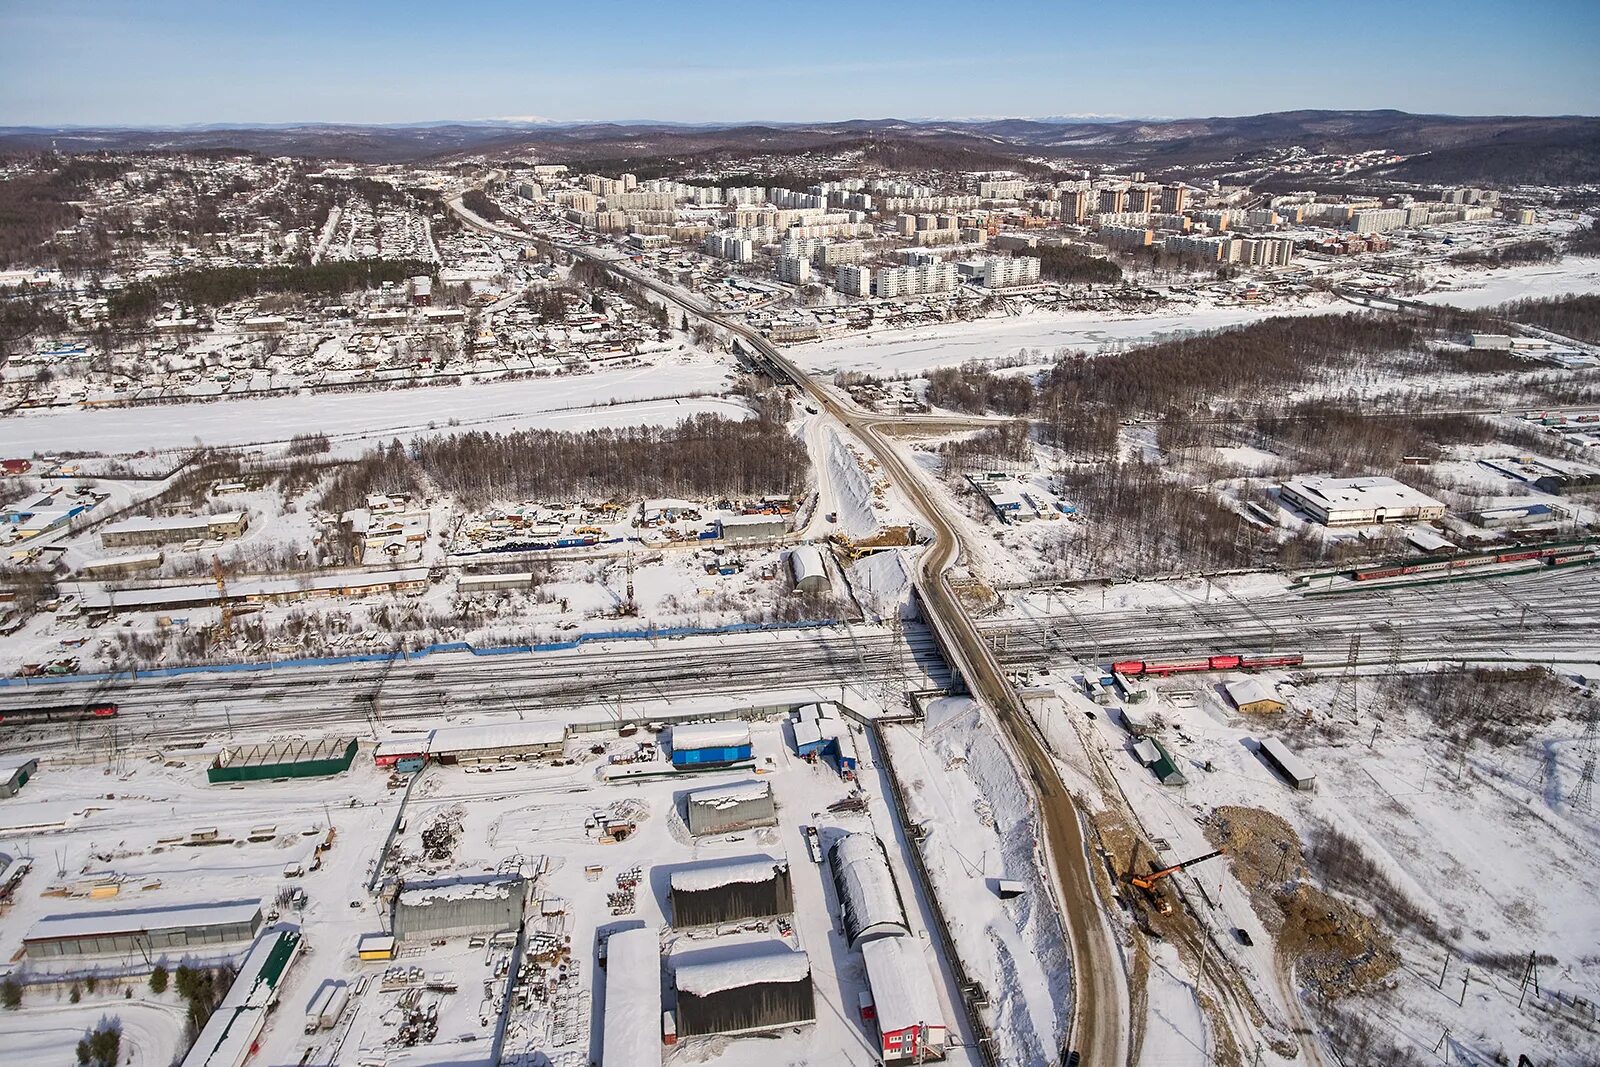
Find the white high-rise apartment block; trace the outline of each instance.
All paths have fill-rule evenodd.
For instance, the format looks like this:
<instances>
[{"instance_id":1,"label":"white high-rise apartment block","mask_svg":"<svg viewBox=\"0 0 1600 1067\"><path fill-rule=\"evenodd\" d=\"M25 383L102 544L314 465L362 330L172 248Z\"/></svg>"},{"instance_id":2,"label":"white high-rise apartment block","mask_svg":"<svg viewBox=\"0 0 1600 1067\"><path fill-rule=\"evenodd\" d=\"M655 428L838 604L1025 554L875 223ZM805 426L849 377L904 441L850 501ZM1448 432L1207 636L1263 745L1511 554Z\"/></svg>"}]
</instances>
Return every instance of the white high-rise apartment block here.
<instances>
[{"instance_id":1,"label":"white high-rise apartment block","mask_svg":"<svg viewBox=\"0 0 1600 1067\"><path fill-rule=\"evenodd\" d=\"M934 263L911 266L885 268L877 273L874 286L876 294L881 298L919 295L950 291L956 288L960 277L954 264Z\"/></svg>"},{"instance_id":2,"label":"white high-rise apartment block","mask_svg":"<svg viewBox=\"0 0 1600 1067\"><path fill-rule=\"evenodd\" d=\"M777 260L776 273L779 280L786 283L798 285L808 283L811 278L811 265L809 260L803 256L794 254L779 255Z\"/></svg>"},{"instance_id":3,"label":"white high-rise apartment block","mask_svg":"<svg viewBox=\"0 0 1600 1067\"><path fill-rule=\"evenodd\" d=\"M979 199L994 200L1013 200L1020 199L1025 195L1026 183L1024 179L1003 179L979 182Z\"/></svg>"},{"instance_id":4,"label":"white high-rise apartment block","mask_svg":"<svg viewBox=\"0 0 1600 1067\"><path fill-rule=\"evenodd\" d=\"M1039 281L1041 261L1033 256L1006 257L992 256L963 262L957 265L959 273L986 288L1000 288L1019 285L1034 284Z\"/></svg>"},{"instance_id":5,"label":"white high-rise apartment block","mask_svg":"<svg viewBox=\"0 0 1600 1067\"><path fill-rule=\"evenodd\" d=\"M1407 225L1408 212L1403 209L1373 209L1354 212L1347 224L1348 228L1359 234L1382 233L1401 228Z\"/></svg>"},{"instance_id":6,"label":"white high-rise apartment block","mask_svg":"<svg viewBox=\"0 0 1600 1067\"><path fill-rule=\"evenodd\" d=\"M853 264L845 264L837 267L835 271L835 286L842 293L860 297L871 296L872 274L870 269L864 266Z\"/></svg>"},{"instance_id":7,"label":"white high-rise apartment block","mask_svg":"<svg viewBox=\"0 0 1600 1067\"><path fill-rule=\"evenodd\" d=\"M1294 251L1293 241L1281 238L1248 238L1238 242L1240 249L1239 261L1251 266L1286 266L1291 263Z\"/></svg>"}]
</instances>

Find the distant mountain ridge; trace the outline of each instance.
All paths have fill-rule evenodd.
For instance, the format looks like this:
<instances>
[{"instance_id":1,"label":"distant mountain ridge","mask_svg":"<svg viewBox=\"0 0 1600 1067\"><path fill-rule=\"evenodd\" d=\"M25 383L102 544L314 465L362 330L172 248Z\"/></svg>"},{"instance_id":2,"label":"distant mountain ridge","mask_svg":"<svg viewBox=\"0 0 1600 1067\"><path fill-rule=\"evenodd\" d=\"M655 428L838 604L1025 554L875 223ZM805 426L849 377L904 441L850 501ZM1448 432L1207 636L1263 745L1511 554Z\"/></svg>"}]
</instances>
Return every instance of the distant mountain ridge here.
<instances>
[{"instance_id":1,"label":"distant mountain ridge","mask_svg":"<svg viewBox=\"0 0 1600 1067\"><path fill-rule=\"evenodd\" d=\"M1069 159L1091 164L1133 163L1152 170L1221 161L1276 148L1300 147L1318 153L1349 154L1382 148L1416 158L1385 168L1385 174L1422 181L1513 181L1524 167L1544 176L1530 180L1600 181L1600 118L1579 116L1461 116L1416 114L1392 110L1299 110L1247 116L1172 119L1018 118L967 120L858 119L809 123L678 123L647 121L562 123L539 119L494 119L377 125L325 123L193 126L173 129L0 127L0 152L34 151L54 146L62 151L235 150L372 163L414 162L483 156L561 162L703 157L731 159L753 155L860 149L862 145L938 145L968 159Z\"/></svg>"}]
</instances>

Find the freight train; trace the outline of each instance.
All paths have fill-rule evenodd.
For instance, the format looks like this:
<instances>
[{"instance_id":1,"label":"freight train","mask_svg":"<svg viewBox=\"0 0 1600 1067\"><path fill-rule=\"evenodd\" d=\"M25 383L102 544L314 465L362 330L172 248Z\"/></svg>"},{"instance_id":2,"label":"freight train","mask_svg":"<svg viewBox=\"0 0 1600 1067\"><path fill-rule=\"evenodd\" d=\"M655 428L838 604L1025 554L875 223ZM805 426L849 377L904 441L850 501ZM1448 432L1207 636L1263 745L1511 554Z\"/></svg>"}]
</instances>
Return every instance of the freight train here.
<instances>
[{"instance_id":1,"label":"freight train","mask_svg":"<svg viewBox=\"0 0 1600 1067\"><path fill-rule=\"evenodd\" d=\"M1138 660L1125 660L1112 663L1112 672L1125 678L1162 677L1178 674L1233 670L1255 670L1302 666L1305 657L1298 653L1255 656L1224 654L1192 659L1162 662L1149 662Z\"/></svg>"},{"instance_id":2,"label":"freight train","mask_svg":"<svg viewBox=\"0 0 1600 1067\"><path fill-rule=\"evenodd\" d=\"M1597 547L1568 544L1510 548L1501 552L1470 556L1446 557L1429 557L1401 564L1389 564L1358 568L1352 573L1356 581L1363 581L1437 572L1450 573L1479 566L1524 561L1542 561L1560 565L1596 556Z\"/></svg>"},{"instance_id":3,"label":"freight train","mask_svg":"<svg viewBox=\"0 0 1600 1067\"><path fill-rule=\"evenodd\" d=\"M61 705L0 709L0 727L14 727L40 723L80 721L115 717L118 713L118 706L113 703L90 703L83 705Z\"/></svg>"}]
</instances>

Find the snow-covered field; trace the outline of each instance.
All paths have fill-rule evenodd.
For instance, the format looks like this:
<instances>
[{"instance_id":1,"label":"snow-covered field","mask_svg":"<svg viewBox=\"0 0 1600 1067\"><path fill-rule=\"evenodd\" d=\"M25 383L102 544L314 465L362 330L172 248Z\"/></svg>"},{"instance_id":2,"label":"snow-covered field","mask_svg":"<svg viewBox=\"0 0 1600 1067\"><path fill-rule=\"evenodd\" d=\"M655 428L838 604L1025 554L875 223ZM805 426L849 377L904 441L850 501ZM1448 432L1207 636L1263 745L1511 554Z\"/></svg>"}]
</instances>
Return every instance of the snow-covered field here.
<instances>
[{"instance_id":1,"label":"snow-covered field","mask_svg":"<svg viewBox=\"0 0 1600 1067\"><path fill-rule=\"evenodd\" d=\"M72 450L110 454L188 448L197 444L232 446L284 442L296 434L324 433L340 441L344 453L359 453L372 444L460 428L502 431L520 428L583 429L632 424L671 424L703 411L742 418L743 404L717 397L731 381L725 366L706 357L671 364L571 376L368 393L303 395L194 404L98 409L63 409L0 419L0 450L9 456Z\"/></svg>"},{"instance_id":2,"label":"snow-covered field","mask_svg":"<svg viewBox=\"0 0 1600 1067\"><path fill-rule=\"evenodd\" d=\"M992 361L1015 356L1025 349L1042 350L1047 356L1060 348L1095 351L1113 344L1158 340L1174 334L1235 326L1278 315L1327 313L1351 309L1351 305L1330 302L1290 308L1281 305L1202 307L1125 317L1099 312L1030 312L1025 314L835 340L788 349L789 356L804 369L822 372L852 370L884 375L911 373L973 361Z\"/></svg>"},{"instance_id":3,"label":"snow-covered field","mask_svg":"<svg viewBox=\"0 0 1600 1067\"><path fill-rule=\"evenodd\" d=\"M1456 271L1441 279L1441 289L1413 298L1421 302L1451 305L1466 308L1488 307L1514 300L1600 292L1600 257L1567 257L1560 262L1480 271Z\"/></svg>"}]
</instances>

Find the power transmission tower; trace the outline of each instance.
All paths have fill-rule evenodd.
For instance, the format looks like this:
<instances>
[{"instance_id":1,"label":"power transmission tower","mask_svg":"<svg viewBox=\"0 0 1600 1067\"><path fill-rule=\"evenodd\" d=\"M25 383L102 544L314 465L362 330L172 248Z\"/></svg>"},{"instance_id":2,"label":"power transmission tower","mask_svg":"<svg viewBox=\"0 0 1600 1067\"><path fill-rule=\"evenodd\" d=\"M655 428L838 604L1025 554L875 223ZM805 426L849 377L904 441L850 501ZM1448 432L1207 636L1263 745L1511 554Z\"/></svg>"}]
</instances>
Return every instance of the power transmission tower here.
<instances>
[{"instance_id":1,"label":"power transmission tower","mask_svg":"<svg viewBox=\"0 0 1600 1067\"><path fill-rule=\"evenodd\" d=\"M1597 725L1600 725L1600 701L1590 701L1583 732L1580 738L1580 751L1582 766L1578 781L1569 799L1575 811L1589 812L1592 805L1593 780L1595 775Z\"/></svg>"},{"instance_id":2,"label":"power transmission tower","mask_svg":"<svg viewBox=\"0 0 1600 1067\"><path fill-rule=\"evenodd\" d=\"M1336 718L1345 706L1347 689L1351 719L1356 718L1359 712L1359 678L1357 672L1357 667L1361 645L1361 634L1352 635L1344 669L1338 680L1330 708L1330 714Z\"/></svg>"}]
</instances>

